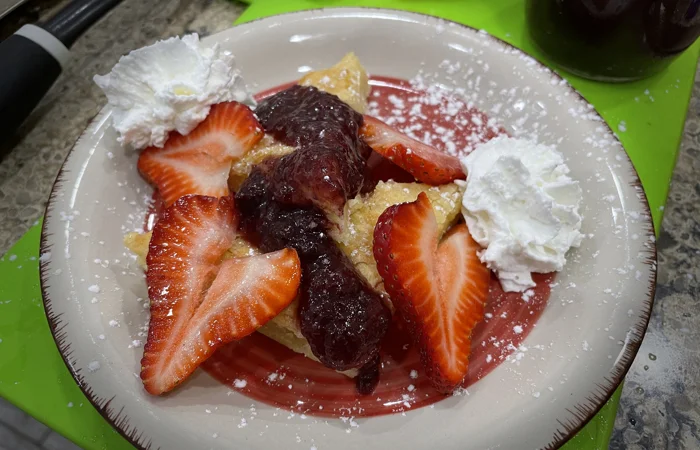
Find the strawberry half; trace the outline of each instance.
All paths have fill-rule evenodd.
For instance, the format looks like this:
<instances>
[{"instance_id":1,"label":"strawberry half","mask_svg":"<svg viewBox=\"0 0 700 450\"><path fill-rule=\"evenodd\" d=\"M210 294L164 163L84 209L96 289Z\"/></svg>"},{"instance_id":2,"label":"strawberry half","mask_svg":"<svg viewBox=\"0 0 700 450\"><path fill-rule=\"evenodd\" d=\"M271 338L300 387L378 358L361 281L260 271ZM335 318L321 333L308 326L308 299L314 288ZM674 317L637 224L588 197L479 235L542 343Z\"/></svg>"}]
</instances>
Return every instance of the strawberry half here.
<instances>
[{"instance_id":1,"label":"strawberry half","mask_svg":"<svg viewBox=\"0 0 700 450\"><path fill-rule=\"evenodd\" d=\"M235 236L236 222L232 197L219 198L191 195L182 197L166 210L155 226L149 246L147 280L151 314L148 337L141 363L141 377L147 392L157 395L169 391L185 379L221 345L249 335L285 308L295 298L300 278L299 261L295 251L287 249L265 255L222 261L223 255L231 246Z\"/></svg>"},{"instance_id":2,"label":"strawberry half","mask_svg":"<svg viewBox=\"0 0 700 450\"><path fill-rule=\"evenodd\" d=\"M439 244L435 217L430 201L425 193L421 193L416 201L388 207L380 217L374 231L374 256L385 287L394 305L408 327L421 356L421 361L433 386L441 392L450 393L461 383L467 373L469 357L471 350L471 333L477 323L483 319L484 305L488 297L490 273L486 266L480 262L477 253L481 247L472 239L465 224L455 225Z\"/></svg>"},{"instance_id":3,"label":"strawberry half","mask_svg":"<svg viewBox=\"0 0 700 450\"><path fill-rule=\"evenodd\" d=\"M364 140L373 150L408 172L420 182L432 185L442 185L458 179L465 179L465 175L457 158L409 137L394 128L375 118L365 115L360 133Z\"/></svg>"},{"instance_id":4,"label":"strawberry half","mask_svg":"<svg viewBox=\"0 0 700 450\"><path fill-rule=\"evenodd\" d=\"M138 160L138 169L147 181L157 188L166 205L169 206L184 195L193 194L221 197L229 194L227 182L232 164L248 152L265 134L250 108L234 101L212 105L208 116L191 132L185 136L175 132L171 133L163 148L151 147L144 149Z\"/></svg>"}]
</instances>

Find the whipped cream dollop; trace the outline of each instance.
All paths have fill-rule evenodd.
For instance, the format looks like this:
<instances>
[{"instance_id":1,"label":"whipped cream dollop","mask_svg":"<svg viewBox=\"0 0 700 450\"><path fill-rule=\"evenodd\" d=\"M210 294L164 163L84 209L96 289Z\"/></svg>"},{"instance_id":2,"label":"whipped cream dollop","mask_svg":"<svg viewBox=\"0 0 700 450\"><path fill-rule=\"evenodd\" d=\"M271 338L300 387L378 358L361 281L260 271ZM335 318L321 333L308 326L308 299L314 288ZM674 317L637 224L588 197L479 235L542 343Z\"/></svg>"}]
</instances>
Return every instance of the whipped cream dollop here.
<instances>
[{"instance_id":1,"label":"whipped cream dollop","mask_svg":"<svg viewBox=\"0 0 700 450\"><path fill-rule=\"evenodd\" d=\"M479 255L482 262L496 272L505 291L524 291L535 286L530 272L546 273L561 270L566 262L566 253L570 248L579 246L582 238L580 231L582 218L579 212L582 195L578 182L569 177L569 170L561 154L553 147L525 140L501 136L480 145L469 155L460 160L467 175L462 211L470 232L474 238L484 249Z\"/></svg>"},{"instance_id":2,"label":"whipped cream dollop","mask_svg":"<svg viewBox=\"0 0 700 450\"><path fill-rule=\"evenodd\" d=\"M218 44L208 47L201 45L197 33L181 37L174 37L134 51L122 57L109 74L103 76L95 75L94 80L107 96L109 104L113 106L113 126L119 134L119 142L138 148L152 146L163 147L170 131L175 130L184 135L190 132L208 115L211 105L227 101L251 101L239 71L235 68L234 56L229 52L220 50Z\"/></svg>"}]
</instances>

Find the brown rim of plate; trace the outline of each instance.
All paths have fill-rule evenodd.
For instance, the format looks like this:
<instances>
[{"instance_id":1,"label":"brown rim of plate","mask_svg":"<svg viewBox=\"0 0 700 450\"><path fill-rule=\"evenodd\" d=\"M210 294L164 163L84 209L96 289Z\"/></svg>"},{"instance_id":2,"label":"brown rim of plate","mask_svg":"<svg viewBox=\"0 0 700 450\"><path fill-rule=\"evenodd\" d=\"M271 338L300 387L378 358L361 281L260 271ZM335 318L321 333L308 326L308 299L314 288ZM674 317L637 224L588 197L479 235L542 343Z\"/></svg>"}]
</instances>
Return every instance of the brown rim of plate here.
<instances>
[{"instance_id":1,"label":"brown rim of plate","mask_svg":"<svg viewBox=\"0 0 700 450\"><path fill-rule=\"evenodd\" d=\"M576 405L573 410L567 409L577 420L557 421L561 428L555 431L552 441L543 448L547 450L559 448L583 428L600 410L611 397L628 372L641 345L651 316L656 288L657 266L657 251L655 240L645 261L652 271L648 295L642 305L643 321L633 326L633 335L615 367L612 379L604 376L604 383L596 383L598 390L590 393L587 398L588 403ZM61 356L69 371L84 394L104 419L135 447L142 450L157 450L152 447L152 440L130 423L129 418L123 414L123 409L116 410L110 406L116 395L109 399L98 397L82 376L76 362L72 358L71 342L66 342L66 335L63 329L66 323L61 319L61 314L54 314L46 289L49 278L45 272L48 261L40 262L40 283L44 308L52 335ZM66 163L86 132L103 114L102 110L93 117L67 155L53 185L47 204L41 230L40 255L51 249L46 228L47 219L51 217L52 205L58 190L62 186ZM407 13L439 20L479 33L479 29L457 22L427 14L388 8L356 7L337 7L335 8L314 8L278 14L255 19L236 26L244 26L272 18L307 13L311 11L327 11L347 9L361 9L369 11ZM638 190L641 195L640 199L647 214L647 236L655 239L655 230L648 201L637 171L625 149L624 153L632 169L631 176L633 180L630 185ZM540 61L509 43L490 34L481 34L504 47L517 51L532 58L542 68L547 69L552 77L565 82L567 88L582 100L588 103L584 96L569 84L563 77ZM624 147L606 121L602 120L607 132L624 151ZM594 112L602 118L595 107Z\"/></svg>"},{"instance_id":2,"label":"brown rim of plate","mask_svg":"<svg viewBox=\"0 0 700 450\"><path fill-rule=\"evenodd\" d=\"M52 302L46 291L49 281L49 275L46 271L50 261L42 261L40 265L40 285L44 309L51 333L63 361L80 389L101 416L129 442L135 447L142 450L157 450L152 447L151 440L135 427L129 423L129 418L123 414L123 410L116 410L110 405L116 396L109 398L103 398L96 395L91 387L84 379L81 374L81 369L77 367L77 361L72 358L71 343L66 341L66 334L63 330L67 323L61 319L61 314L53 313ZM91 128L104 113L100 111L93 117L67 155L55 180L45 210L44 219L42 224L39 254L43 254L51 249L48 239L51 235L47 233L46 226L47 220L51 215L54 200L58 191L64 181L64 176L66 172L66 164L76 146L80 143L86 131Z\"/></svg>"}]
</instances>

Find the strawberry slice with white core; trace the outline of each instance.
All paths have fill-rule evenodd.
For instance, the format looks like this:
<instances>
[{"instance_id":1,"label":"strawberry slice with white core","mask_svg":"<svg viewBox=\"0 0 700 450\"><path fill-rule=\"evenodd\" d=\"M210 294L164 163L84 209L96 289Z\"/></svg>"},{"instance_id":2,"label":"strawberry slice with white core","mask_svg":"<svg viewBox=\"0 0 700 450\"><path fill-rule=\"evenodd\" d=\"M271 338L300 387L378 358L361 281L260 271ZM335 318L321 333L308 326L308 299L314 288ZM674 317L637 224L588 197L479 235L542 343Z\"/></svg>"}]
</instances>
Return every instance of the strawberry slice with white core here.
<instances>
[{"instance_id":1,"label":"strawberry slice with white core","mask_svg":"<svg viewBox=\"0 0 700 450\"><path fill-rule=\"evenodd\" d=\"M156 187L166 206L170 206L179 198L185 195L194 194L221 197L230 194L227 182L232 164L242 157L262 139L264 132L251 110L246 106L236 102L226 102L212 106L208 116L191 132L184 136L176 132L171 133L163 148L149 147L142 151L138 161L138 169L147 181Z\"/></svg>"},{"instance_id":2,"label":"strawberry slice with white core","mask_svg":"<svg viewBox=\"0 0 700 450\"><path fill-rule=\"evenodd\" d=\"M452 182L457 179L465 179L465 175L457 158L440 151L408 136L378 119L365 115L360 133L364 140L373 150L408 172L420 182L432 185L440 185Z\"/></svg>"},{"instance_id":3,"label":"strawberry slice with white core","mask_svg":"<svg viewBox=\"0 0 700 450\"><path fill-rule=\"evenodd\" d=\"M276 315L294 300L300 279L299 261L295 251L287 249L265 255L222 261L223 255L231 246L235 236L236 222L232 197L217 198L202 196L184 196L166 209L154 228L149 246L147 279L151 312L148 337L141 363L142 367L141 375L146 391L156 395L170 391L185 379L221 345L249 335Z\"/></svg>"},{"instance_id":4,"label":"strawberry slice with white core","mask_svg":"<svg viewBox=\"0 0 700 450\"><path fill-rule=\"evenodd\" d=\"M481 263L477 255L480 247L471 237L465 224L459 224L453 227L440 243L434 212L426 193L421 193L414 202L391 206L380 217L374 231L374 255L386 289L395 307L407 325L421 356L421 360L427 375L435 388L441 392L450 393L462 382L467 373L471 344L471 333L477 323L483 319L485 303L488 297L490 273L487 267Z\"/></svg>"},{"instance_id":5,"label":"strawberry slice with white core","mask_svg":"<svg viewBox=\"0 0 700 450\"><path fill-rule=\"evenodd\" d=\"M148 268L146 275L151 313L148 336L144 351L141 376L148 391L152 393L161 393L166 390L159 381L165 368L172 363L177 345L196 309L202 301L205 293L216 277L222 257L234 240L236 227L232 197L217 198L192 195L183 197L166 209L154 227L147 257Z\"/></svg>"}]
</instances>

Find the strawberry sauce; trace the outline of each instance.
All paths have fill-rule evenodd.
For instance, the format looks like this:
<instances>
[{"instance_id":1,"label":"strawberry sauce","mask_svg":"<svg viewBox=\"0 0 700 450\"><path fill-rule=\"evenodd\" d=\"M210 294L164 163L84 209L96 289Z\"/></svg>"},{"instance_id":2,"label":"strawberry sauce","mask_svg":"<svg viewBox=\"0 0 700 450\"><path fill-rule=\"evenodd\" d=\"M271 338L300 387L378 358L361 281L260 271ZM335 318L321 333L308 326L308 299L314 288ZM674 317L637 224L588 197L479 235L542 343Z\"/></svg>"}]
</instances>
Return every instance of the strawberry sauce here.
<instances>
[{"instance_id":1,"label":"strawberry sauce","mask_svg":"<svg viewBox=\"0 0 700 450\"><path fill-rule=\"evenodd\" d=\"M347 416L366 417L406 411L438 402L446 397L433 389L422 370L417 351L413 347L396 316L381 348L381 362L379 383L373 394L364 396L357 393L355 381L293 351L258 333L223 347L202 366L210 375L233 389L253 399L299 413L330 417ZM371 77L370 115L378 117L408 134L451 154L462 156L478 143L486 141L504 131L491 123L484 113L438 93L417 88L407 81L385 77ZM535 326L547 303L554 274L532 274L537 286L526 300L521 293L504 293L496 278L492 276L485 318L473 332L469 371L463 384L465 388L487 375L520 347L521 343ZM411 181L410 175L387 160L374 154L369 163L372 178ZM288 87L292 82L263 92L255 97L259 100Z\"/></svg>"},{"instance_id":2,"label":"strawberry sauce","mask_svg":"<svg viewBox=\"0 0 700 450\"><path fill-rule=\"evenodd\" d=\"M233 389L235 380L246 380L246 386L235 390L259 401L303 414L330 417L347 416L366 417L406 411L429 405L444 399L445 395L434 390L422 370L418 353L410 344L410 340L401 327L400 321L395 319L382 347L382 361L378 386L371 395L363 396L358 394L354 380L290 350L274 341L258 333L222 348L202 366L211 375ZM486 307L487 319L477 326L473 333L469 372L462 387L467 387L487 375L517 349L534 326L546 305L554 275L534 274L537 285L527 303L519 293L504 294L497 279L492 278L489 300Z\"/></svg>"}]
</instances>

